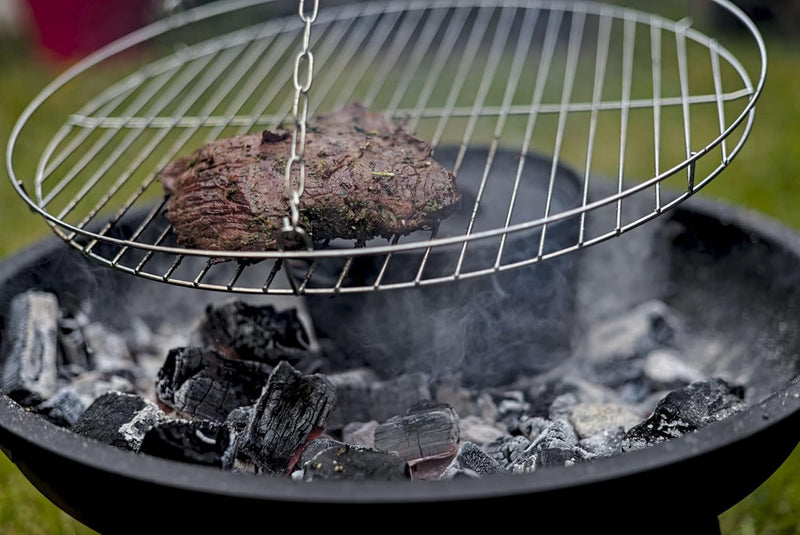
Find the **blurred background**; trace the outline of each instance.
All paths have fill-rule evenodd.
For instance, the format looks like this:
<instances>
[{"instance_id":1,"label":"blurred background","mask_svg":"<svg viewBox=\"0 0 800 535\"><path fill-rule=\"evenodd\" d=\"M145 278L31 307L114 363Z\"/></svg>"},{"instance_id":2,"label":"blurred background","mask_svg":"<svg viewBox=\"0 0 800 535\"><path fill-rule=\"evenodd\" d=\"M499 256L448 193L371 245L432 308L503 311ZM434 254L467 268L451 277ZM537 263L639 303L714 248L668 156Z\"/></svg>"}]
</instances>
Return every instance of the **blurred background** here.
<instances>
[{"instance_id":1,"label":"blurred background","mask_svg":"<svg viewBox=\"0 0 800 535\"><path fill-rule=\"evenodd\" d=\"M800 230L800 179L800 31L800 0L741 0L738 4L755 20L766 40L769 57L767 83L758 104L755 125L749 141L728 169L699 194L756 210ZM10 132L25 107L40 90L76 61L117 38L170 13L198 5L202 0L0 0L0 145L5 149ZM800 534L800 449L796 450L783 466L755 492L720 517L723 535ZM94 533L55 507L34 488L4 455L0 455L0 533L7 535L49 535ZM32 213L12 189L5 164L0 171L0 260L51 234L43 219ZM101 90L121 72L130 72L142 60L136 53L116 59L109 72L100 71L86 82ZM732 51L745 64L757 62L757 50L743 33L741 49L735 46L736 27L718 29L734 35ZM18 169L33 170L40 156L36 148L17 147ZM63 115L76 111L83 102L77 88L71 101L69 91L56 103ZM42 129L41 136L50 136L63 119L54 116L51 130ZM641 1L644 10L649 2Z\"/></svg>"}]
</instances>

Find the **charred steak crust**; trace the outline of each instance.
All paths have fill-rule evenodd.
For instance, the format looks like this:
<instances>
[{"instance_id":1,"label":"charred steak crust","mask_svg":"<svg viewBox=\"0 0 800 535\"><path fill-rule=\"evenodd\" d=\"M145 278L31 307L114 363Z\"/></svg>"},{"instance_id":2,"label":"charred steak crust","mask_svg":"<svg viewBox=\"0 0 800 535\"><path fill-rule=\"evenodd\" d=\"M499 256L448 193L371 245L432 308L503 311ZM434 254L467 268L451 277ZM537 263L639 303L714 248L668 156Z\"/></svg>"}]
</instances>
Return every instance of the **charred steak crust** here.
<instances>
[{"instance_id":1,"label":"charred steak crust","mask_svg":"<svg viewBox=\"0 0 800 535\"><path fill-rule=\"evenodd\" d=\"M430 146L392 123L386 116L368 110L356 102L335 113L319 117L308 125L305 157L306 179L300 206L300 223L316 244L339 238L354 239L359 244L375 237L390 238L432 228L436 222L450 216L459 208L461 199L453 174L433 160ZM160 172L159 178L169 198L166 213L181 245L200 249L257 251L275 249L283 219L289 212L284 183L284 175L291 144L291 134L285 130L267 131L257 134L242 135L207 143L189 156L173 161Z\"/></svg>"}]
</instances>

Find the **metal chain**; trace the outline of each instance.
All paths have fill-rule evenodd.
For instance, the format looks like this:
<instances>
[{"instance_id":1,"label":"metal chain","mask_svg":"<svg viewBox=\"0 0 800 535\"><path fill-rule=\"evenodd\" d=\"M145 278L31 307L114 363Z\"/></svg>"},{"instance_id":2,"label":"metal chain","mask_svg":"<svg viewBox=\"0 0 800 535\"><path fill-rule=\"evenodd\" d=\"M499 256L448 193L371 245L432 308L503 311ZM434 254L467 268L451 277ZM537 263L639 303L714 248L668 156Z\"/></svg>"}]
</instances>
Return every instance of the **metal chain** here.
<instances>
[{"instance_id":1,"label":"metal chain","mask_svg":"<svg viewBox=\"0 0 800 535\"><path fill-rule=\"evenodd\" d=\"M318 14L319 0L313 0L313 7L310 14L306 15L305 0L299 0L298 12L301 20L304 24L302 40L302 48L295 59L293 78L295 92L292 111L294 120L290 156L286 163L285 174L285 190L289 201L290 217L284 217L279 247L282 248L283 240L289 237L300 237L308 250L313 249L310 237L300 225L299 220L299 202L304 190L305 178L305 157L309 94L313 78L314 56L310 49L311 24L316 20ZM298 167L298 179L293 182L292 177L294 167ZM302 73L306 75L301 78Z\"/></svg>"}]
</instances>

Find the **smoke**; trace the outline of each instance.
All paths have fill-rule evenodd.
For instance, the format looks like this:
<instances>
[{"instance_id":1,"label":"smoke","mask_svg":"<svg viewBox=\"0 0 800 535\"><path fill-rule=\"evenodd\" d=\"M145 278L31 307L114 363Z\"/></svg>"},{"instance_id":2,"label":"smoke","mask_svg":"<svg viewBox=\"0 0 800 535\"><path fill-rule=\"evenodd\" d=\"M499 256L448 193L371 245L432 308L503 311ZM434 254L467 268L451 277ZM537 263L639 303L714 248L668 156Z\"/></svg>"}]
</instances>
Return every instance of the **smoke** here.
<instances>
[{"instance_id":1,"label":"smoke","mask_svg":"<svg viewBox=\"0 0 800 535\"><path fill-rule=\"evenodd\" d=\"M459 375L463 383L476 386L508 384L521 374L536 373L552 368L570 354L574 292L575 261L569 254L525 267L435 285L409 289L341 295L331 298L307 297L308 309L318 334L332 342L334 363L341 366L368 365L385 377L421 370L435 377ZM493 159L473 231L500 228L505 224L519 166L518 155L499 151ZM547 159L529 156L517 186L515 212L511 224L543 216L552 164ZM458 235L464 233L487 162L487 151L469 151L456 178L463 197L461 211L441 224L439 235ZM508 234L502 258L503 264L535 258L539 253L541 229ZM462 264L463 274L492 267L498 254L499 238L470 242ZM559 169L554 184L551 213L573 206L579 202L578 178L565 169ZM385 275L384 282L413 280L421 263L423 253L400 253L393 256ZM433 249L425 265L425 278L452 275L461 245ZM547 228L545 252L576 244L578 228L576 221L567 220ZM358 284L369 285L381 268L382 258L372 259L356 258L349 276ZM456 152L440 149L435 157L448 168Z\"/></svg>"}]
</instances>

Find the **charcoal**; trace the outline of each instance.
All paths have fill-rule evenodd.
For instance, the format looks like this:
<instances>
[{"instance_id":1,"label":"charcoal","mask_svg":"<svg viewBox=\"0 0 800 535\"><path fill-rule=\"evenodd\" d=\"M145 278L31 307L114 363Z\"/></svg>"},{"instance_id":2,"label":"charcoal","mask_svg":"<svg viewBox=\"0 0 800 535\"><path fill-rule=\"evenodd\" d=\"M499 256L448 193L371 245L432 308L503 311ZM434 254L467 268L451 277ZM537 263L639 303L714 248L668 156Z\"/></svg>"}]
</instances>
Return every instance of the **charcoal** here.
<instances>
[{"instance_id":1,"label":"charcoal","mask_svg":"<svg viewBox=\"0 0 800 535\"><path fill-rule=\"evenodd\" d=\"M604 457L618 454L622 452L622 445L625 434L625 429L621 426L609 428L579 441L578 446L591 457Z\"/></svg>"},{"instance_id":2,"label":"charcoal","mask_svg":"<svg viewBox=\"0 0 800 535\"><path fill-rule=\"evenodd\" d=\"M58 341L61 358L61 365L65 368L76 368L85 371L91 368L83 329L89 322L88 316L79 310L78 312L69 314L64 314L59 323Z\"/></svg>"},{"instance_id":3,"label":"charcoal","mask_svg":"<svg viewBox=\"0 0 800 535\"><path fill-rule=\"evenodd\" d=\"M504 472L503 467L493 458L486 453L477 445L469 441L465 441L460 444L458 452L456 456L442 474L440 479L451 479L463 477L474 478L478 478L489 475L496 475Z\"/></svg>"},{"instance_id":4,"label":"charcoal","mask_svg":"<svg viewBox=\"0 0 800 535\"><path fill-rule=\"evenodd\" d=\"M329 419L328 426L329 430L341 430L347 423L355 421L364 422L372 419L369 401L371 386L379 381L374 371L366 368L357 368L350 370L326 375L336 389L337 405Z\"/></svg>"},{"instance_id":5,"label":"charcoal","mask_svg":"<svg viewBox=\"0 0 800 535\"><path fill-rule=\"evenodd\" d=\"M507 434L505 430L501 428L503 424L496 424L489 422L478 416L471 415L463 418L459 418L459 435L461 440L476 443L480 445L489 443Z\"/></svg>"},{"instance_id":6,"label":"charcoal","mask_svg":"<svg viewBox=\"0 0 800 535\"><path fill-rule=\"evenodd\" d=\"M571 447L576 445L578 441L578 437L574 429L570 423L565 420L554 420L533 440L529 449L541 449L555 447Z\"/></svg>"},{"instance_id":7,"label":"charcoal","mask_svg":"<svg viewBox=\"0 0 800 535\"><path fill-rule=\"evenodd\" d=\"M56 391L58 368L58 336L59 304L55 295L33 290L16 295L11 301L0 352L0 360L3 364L1 388L4 393L23 406L30 407L48 399Z\"/></svg>"},{"instance_id":8,"label":"charcoal","mask_svg":"<svg viewBox=\"0 0 800 535\"><path fill-rule=\"evenodd\" d=\"M309 441L305 446L297 462L296 467L302 467L306 463L312 459L318 454L323 451L330 448L337 448L347 445L343 442L326 436L321 436Z\"/></svg>"},{"instance_id":9,"label":"charcoal","mask_svg":"<svg viewBox=\"0 0 800 535\"><path fill-rule=\"evenodd\" d=\"M568 418L579 438L586 438L611 428L620 427L627 430L638 424L640 420L636 415L624 406L606 403L581 403L573 406Z\"/></svg>"},{"instance_id":10,"label":"charcoal","mask_svg":"<svg viewBox=\"0 0 800 535\"><path fill-rule=\"evenodd\" d=\"M650 381L652 390L673 390L704 379L704 375L698 370L680 358L674 350L661 349L650 352L646 357L642 370L646 378Z\"/></svg>"},{"instance_id":11,"label":"charcoal","mask_svg":"<svg viewBox=\"0 0 800 535\"><path fill-rule=\"evenodd\" d=\"M714 377L708 380L693 383L669 393L658 403L652 415L644 421L628 430L623 441L623 449L627 451L654 445L699 429L706 425L723 419L745 408L744 400L745 392L744 386L729 383L721 378Z\"/></svg>"},{"instance_id":12,"label":"charcoal","mask_svg":"<svg viewBox=\"0 0 800 535\"><path fill-rule=\"evenodd\" d=\"M482 448L489 456L498 461L501 466L507 467L514 463L524 456L525 452L531 445L531 440L524 436L518 435L516 436L506 435L486 445Z\"/></svg>"},{"instance_id":13,"label":"charcoal","mask_svg":"<svg viewBox=\"0 0 800 535\"><path fill-rule=\"evenodd\" d=\"M70 428L75 424L85 411L87 407L77 392L72 387L66 387L61 389L54 395L46 401L36 406L35 411L52 423L60 427Z\"/></svg>"},{"instance_id":14,"label":"charcoal","mask_svg":"<svg viewBox=\"0 0 800 535\"><path fill-rule=\"evenodd\" d=\"M587 334L583 354L586 358L595 363L641 358L654 349L673 346L675 340L675 336L681 329L680 323L673 311L663 302L655 300L643 303L626 313L592 325Z\"/></svg>"},{"instance_id":15,"label":"charcoal","mask_svg":"<svg viewBox=\"0 0 800 535\"><path fill-rule=\"evenodd\" d=\"M553 401L548 412L548 419L553 420L566 419L572 411L574 407L578 405L579 401L577 395L573 392L569 392L556 397Z\"/></svg>"},{"instance_id":16,"label":"charcoal","mask_svg":"<svg viewBox=\"0 0 800 535\"><path fill-rule=\"evenodd\" d=\"M92 322L82 328L82 332L84 336L90 369L126 375L135 381L136 375L136 365L125 338L120 334L115 332L99 322Z\"/></svg>"},{"instance_id":17,"label":"charcoal","mask_svg":"<svg viewBox=\"0 0 800 535\"><path fill-rule=\"evenodd\" d=\"M392 417L403 414L411 407L423 400L432 400L432 395L430 384L430 377L426 374L420 372L398 375L394 378L375 383L370 390L370 417L380 422L384 422Z\"/></svg>"},{"instance_id":18,"label":"charcoal","mask_svg":"<svg viewBox=\"0 0 800 535\"><path fill-rule=\"evenodd\" d=\"M342 431L342 438L344 442L351 444L369 448L375 448L374 433L379 424L376 420L372 420L368 422L352 422L346 425Z\"/></svg>"},{"instance_id":19,"label":"charcoal","mask_svg":"<svg viewBox=\"0 0 800 535\"><path fill-rule=\"evenodd\" d=\"M252 405L258 400L271 372L270 366L264 363L252 361L240 361L227 359L215 350L191 347L173 349L167 356L162 367L159 371L156 383L156 392L158 401L185 418L195 418L223 422L232 410L242 406Z\"/></svg>"},{"instance_id":20,"label":"charcoal","mask_svg":"<svg viewBox=\"0 0 800 535\"><path fill-rule=\"evenodd\" d=\"M304 445L321 433L336 402L335 388L326 377L318 374L305 375L293 368L288 362L282 361L274 368L258 401L244 437L241 452L264 473L275 475L289 475Z\"/></svg>"},{"instance_id":21,"label":"charcoal","mask_svg":"<svg viewBox=\"0 0 800 535\"><path fill-rule=\"evenodd\" d=\"M560 419L552 422L530 445L517 460L512 463L511 471L515 473L526 473L541 468L570 465L584 460L590 456L578 446L578 438L570 423Z\"/></svg>"},{"instance_id":22,"label":"charcoal","mask_svg":"<svg viewBox=\"0 0 800 535\"><path fill-rule=\"evenodd\" d=\"M421 403L409 410L406 415L393 417L377 427L374 434L376 448L383 451L395 452L412 465L423 460L449 458L457 453L459 438L458 417L450 406L428 402Z\"/></svg>"},{"instance_id":23,"label":"charcoal","mask_svg":"<svg viewBox=\"0 0 800 535\"><path fill-rule=\"evenodd\" d=\"M102 395L111 391L132 394L136 393L136 388L127 378L96 371L84 372L68 385L59 389L54 395L34 408L37 413L43 416L56 425L68 428L72 427L95 400Z\"/></svg>"},{"instance_id":24,"label":"charcoal","mask_svg":"<svg viewBox=\"0 0 800 535\"><path fill-rule=\"evenodd\" d=\"M499 417L499 410L491 395L486 392L481 392L476 398L475 403L477 411L477 415L488 421L497 421Z\"/></svg>"},{"instance_id":25,"label":"charcoal","mask_svg":"<svg viewBox=\"0 0 800 535\"><path fill-rule=\"evenodd\" d=\"M197 328L195 336L199 338L200 346L215 349L230 359L252 360L275 366L279 361L286 360L294 367L306 373L311 372L318 355L310 350L311 343L309 334L299 317L297 309L293 308L279 311L272 305L252 305L239 300L235 300L218 305L208 305L204 316Z\"/></svg>"},{"instance_id":26,"label":"charcoal","mask_svg":"<svg viewBox=\"0 0 800 535\"><path fill-rule=\"evenodd\" d=\"M452 460L457 453L457 447L455 451L452 455L439 458L429 458L414 462L409 464L412 480L427 481L439 479L450 464Z\"/></svg>"},{"instance_id":27,"label":"charcoal","mask_svg":"<svg viewBox=\"0 0 800 535\"><path fill-rule=\"evenodd\" d=\"M145 454L175 461L190 463L227 469L232 468L235 457L237 444L235 432L228 425L206 420L191 420L177 419L162 422L152 426L145 434L139 452Z\"/></svg>"},{"instance_id":28,"label":"charcoal","mask_svg":"<svg viewBox=\"0 0 800 535\"><path fill-rule=\"evenodd\" d=\"M520 434L532 440L533 440L537 437L550 425L551 421L545 418L534 416L523 415L518 422L518 430Z\"/></svg>"},{"instance_id":29,"label":"charcoal","mask_svg":"<svg viewBox=\"0 0 800 535\"><path fill-rule=\"evenodd\" d=\"M411 473L408 463L395 454L354 445L342 444L337 447L325 448L303 466L303 481L328 480L375 480L394 481L411 479Z\"/></svg>"},{"instance_id":30,"label":"charcoal","mask_svg":"<svg viewBox=\"0 0 800 535\"><path fill-rule=\"evenodd\" d=\"M146 432L155 425L166 419L165 414L153 403L137 395L118 392L109 392L97 398L85 411L72 428L75 433L114 446L138 452Z\"/></svg>"},{"instance_id":31,"label":"charcoal","mask_svg":"<svg viewBox=\"0 0 800 535\"><path fill-rule=\"evenodd\" d=\"M245 434L248 426L253 417L255 410L255 405L251 405L247 406L243 406L233 409L228 415L225 421L225 423L235 431L237 435L241 435Z\"/></svg>"},{"instance_id":32,"label":"charcoal","mask_svg":"<svg viewBox=\"0 0 800 535\"><path fill-rule=\"evenodd\" d=\"M529 413L530 405L525 401L523 392L519 391L510 391L503 393L502 399L500 399L497 405L498 413L498 421L502 422L509 430L513 435L518 427L520 417Z\"/></svg>"}]
</instances>

